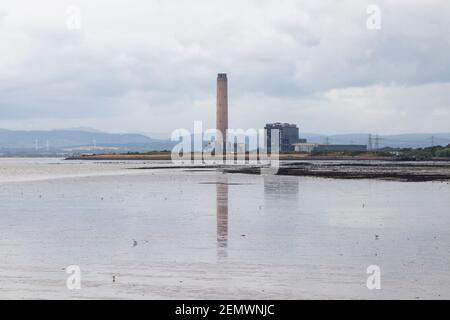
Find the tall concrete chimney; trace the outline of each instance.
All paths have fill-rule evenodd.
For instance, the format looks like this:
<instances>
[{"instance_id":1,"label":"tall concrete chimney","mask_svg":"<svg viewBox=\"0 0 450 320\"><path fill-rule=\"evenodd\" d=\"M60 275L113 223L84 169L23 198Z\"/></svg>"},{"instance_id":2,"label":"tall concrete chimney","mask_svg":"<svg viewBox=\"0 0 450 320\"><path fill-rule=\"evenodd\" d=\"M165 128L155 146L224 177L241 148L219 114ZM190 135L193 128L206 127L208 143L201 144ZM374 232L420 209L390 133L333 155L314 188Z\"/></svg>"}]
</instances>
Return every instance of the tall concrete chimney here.
<instances>
[{"instance_id":1,"label":"tall concrete chimney","mask_svg":"<svg viewBox=\"0 0 450 320\"><path fill-rule=\"evenodd\" d=\"M224 73L219 73L217 77L217 84L216 119L216 127L219 136L216 139L217 147L218 151L226 150L226 134L228 127L228 100L227 79L227 75Z\"/></svg>"}]
</instances>

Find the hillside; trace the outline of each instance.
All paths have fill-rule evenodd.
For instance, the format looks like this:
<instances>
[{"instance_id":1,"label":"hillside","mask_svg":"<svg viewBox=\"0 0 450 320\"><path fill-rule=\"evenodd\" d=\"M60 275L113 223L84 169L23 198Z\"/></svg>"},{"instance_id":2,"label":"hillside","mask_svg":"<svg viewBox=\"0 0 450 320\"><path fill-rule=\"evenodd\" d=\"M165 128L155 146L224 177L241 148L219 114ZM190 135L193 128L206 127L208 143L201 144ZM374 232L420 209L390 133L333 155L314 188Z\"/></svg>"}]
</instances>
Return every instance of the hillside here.
<instances>
[{"instance_id":1,"label":"hillside","mask_svg":"<svg viewBox=\"0 0 450 320\"><path fill-rule=\"evenodd\" d=\"M139 134L116 134L78 128L80 129L70 129L43 131L21 131L0 129L0 154L8 155L21 154L61 153L66 152L80 153L85 152L104 152L105 150L121 152L135 152L153 150L164 150L172 148L173 143L167 140L161 140L155 139Z\"/></svg>"}]
</instances>

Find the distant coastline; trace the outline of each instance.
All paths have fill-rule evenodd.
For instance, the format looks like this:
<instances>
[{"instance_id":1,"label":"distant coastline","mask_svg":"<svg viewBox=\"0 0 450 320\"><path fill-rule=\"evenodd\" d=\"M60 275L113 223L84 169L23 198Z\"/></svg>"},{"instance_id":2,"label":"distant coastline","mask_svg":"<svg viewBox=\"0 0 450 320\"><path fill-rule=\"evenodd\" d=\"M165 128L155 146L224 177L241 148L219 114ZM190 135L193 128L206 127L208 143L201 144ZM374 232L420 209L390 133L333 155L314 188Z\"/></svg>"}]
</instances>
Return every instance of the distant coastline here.
<instances>
[{"instance_id":1,"label":"distant coastline","mask_svg":"<svg viewBox=\"0 0 450 320\"><path fill-rule=\"evenodd\" d=\"M432 159L425 161L404 161L391 157L379 157L369 154L364 154L357 156L310 156L303 154L280 154L281 163L275 174L280 175L341 179L371 179L392 180L410 182L441 181L450 181L450 159ZM165 169L174 170L179 169L198 170L213 169L227 173L250 174L261 174L264 166L259 164L241 165L228 165L220 164L212 165L191 163L193 164L163 166L154 164L136 168L129 168L137 170L157 170ZM89 155L67 158L69 160L85 160L110 161L119 160L123 161L134 160L162 160L171 161L171 153L156 152L148 154L115 154Z\"/></svg>"},{"instance_id":2,"label":"distant coastline","mask_svg":"<svg viewBox=\"0 0 450 320\"><path fill-rule=\"evenodd\" d=\"M381 156L374 153L367 153L352 155L338 155L334 154L326 155L314 155L298 153L281 153L279 156L279 160L283 161L296 160L326 160L330 161L337 160L344 160L348 161L352 160L369 161L415 161L418 159L392 156ZM156 152L138 153L108 154L99 154L79 155L67 157L66 160L106 160L110 161L117 160L129 160L133 161L140 160L160 160L171 161L171 152L155 151ZM420 159L420 161L450 161L450 158L444 157L434 157L427 159ZM247 153L246 159L248 159L248 155Z\"/></svg>"},{"instance_id":3,"label":"distant coastline","mask_svg":"<svg viewBox=\"0 0 450 320\"><path fill-rule=\"evenodd\" d=\"M66 158L66 160L162 160L171 161L171 152L161 152L157 152L121 154L103 154L83 155L71 156ZM314 156L306 154L296 153L283 153L279 155L279 160L285 161L286 160L380 160L391 161L395 160L395 157L383 157L366 154L367 155L343 156L330 155L318 156ZM248 155L247 153L246 159L248 159Z\"/></svg>"}]
</instances>

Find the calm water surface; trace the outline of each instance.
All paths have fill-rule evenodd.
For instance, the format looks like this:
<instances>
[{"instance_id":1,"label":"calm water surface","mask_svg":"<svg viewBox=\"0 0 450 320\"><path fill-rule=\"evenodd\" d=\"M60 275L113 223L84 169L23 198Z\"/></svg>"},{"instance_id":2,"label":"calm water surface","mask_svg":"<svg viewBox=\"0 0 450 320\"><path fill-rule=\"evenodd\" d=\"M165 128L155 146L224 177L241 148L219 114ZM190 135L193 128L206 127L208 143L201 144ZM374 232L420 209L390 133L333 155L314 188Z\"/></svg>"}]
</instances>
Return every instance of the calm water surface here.
<instances>
[{"instance_id":1,"label":"calm water surface","mask_svg":"<svg viewBox=\"0 0 450 320\"><path fill-rule=\"evenodd\" d=\"M218 173L214 170L173 169L135 170L131 168L155 165L166 166L168 162L71 162L58 159L0 159L0 298L204 298L208 299L233 298L313 298L450 299L450 184L446 182L404 182L365 180L340 180L282 176L268 176ZM65 268L70 265L80 265L82 276L82 290L67 290ZM381 269L381 290L368 290L366 286L366 268L377 264Z\"/></svg>"}]
</instances>

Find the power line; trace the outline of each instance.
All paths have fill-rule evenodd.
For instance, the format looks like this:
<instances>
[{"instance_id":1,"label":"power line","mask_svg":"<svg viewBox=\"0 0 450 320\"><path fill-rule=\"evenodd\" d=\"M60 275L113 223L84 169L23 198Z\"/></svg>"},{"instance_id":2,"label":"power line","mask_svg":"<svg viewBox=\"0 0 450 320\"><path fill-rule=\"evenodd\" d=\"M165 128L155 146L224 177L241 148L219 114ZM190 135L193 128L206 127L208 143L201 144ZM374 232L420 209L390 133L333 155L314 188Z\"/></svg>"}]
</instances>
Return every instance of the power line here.
<instances>
[{"instance_id":1,"label":"power line","mask_svg":"<svg viewBox=\"0 0 450 320\"><path fill-rule=\"evenodd\" d=\"M382 138L377 134L374 139L375 141L375 150L379 150L380 148L380 142L384 140L384 138Z\"/></svg>"}]
</instances>

